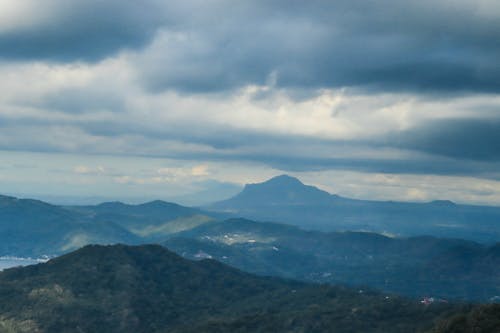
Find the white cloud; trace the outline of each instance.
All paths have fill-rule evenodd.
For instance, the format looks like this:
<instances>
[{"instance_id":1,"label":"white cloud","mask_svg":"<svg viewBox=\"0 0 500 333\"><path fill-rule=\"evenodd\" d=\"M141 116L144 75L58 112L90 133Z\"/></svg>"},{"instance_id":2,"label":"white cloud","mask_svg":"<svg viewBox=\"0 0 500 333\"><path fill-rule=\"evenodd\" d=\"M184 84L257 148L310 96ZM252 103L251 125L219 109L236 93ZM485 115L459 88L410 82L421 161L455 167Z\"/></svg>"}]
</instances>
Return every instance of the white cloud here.
<instances>
[{"instance_id":1,"label":"white cloud","mask_svg":"<svg viewBox=\"0 0 500 333\"><path fill-rule=\"evenodd\" d=\"M77 174L86 175L84 174L98 175L102 175L106 173L106 171L105 167L101 166L91 167L84 165L78 165L73 168L73 172Z\"/></svg>"},{"instance_id":2,"label":"white cloud","mask_svg":"<svg viewBox=\"0 0 500 333\"><path fill-rule=\"evenodd\" d=\"M499 197L498 183L485 177L496 165L480 165L448 179L431 167L418 176L400 166L398 175L376 167L382 162L407 162L409 169L414 161L431 161L432 156L398 148L379 139L388 134L397 133L437 119L487 119L499 116L500 94L491 91L460 94L452 89L449 94L423 94L416 90L375 89L321 81L343 74L339 67L309 68L311 64L321 64L330 58L318 57L326 52L335 57L343 49L329 50L327 41L334 38L341 45L355 47L341 38L348 26L329 26L330 20L301 12L279 12L284 16L263 14L261 24L256 26L251 14L272 12L267 3L236 5L222 0L208 4L196 1L169 5L171 11L158 11L159 18L138 40L144 41L141 47L130 48L120 44L89 62L79 60L43 61L43 57L32 60L0 61L0 150L42 152L36 159L40 169L32 176L12 166L3 171L2 185L24 184L53 191L64 191L68 185L76 191L83 181L96 187L84 190L99 192L102 187L111 195L123 193L123 186L133 187L132 193L148 192L164 196L164 187L169 193L193 190L192 181L211 179L236 183L257 182L283 172L300 169L295 163L312 164L304 168L322 172L298 173L314 184L322 184L346 196L418 200L441 198L474 202L495 202ZM352 25L360 31L375 26L384 9L391 14L407 6L421 15L407 18L393 17L402 28L396 36L377 35L371 42L418 41L434 48L434 28L444 25L440 17L449 18L447 29L440 30L449 40L465 38L458 50L437 47L436 59L471 52L466 59L480 79L496 73L487 66L474 67L479 56L496 59L496 49L478 56L466 45L475 38L496 33L497 2L479 1L412 2L402 5L384 1L376 6L377 14L357 21L355 10ZM0 37L13 31L21 32L42 26L52 28L74 17L80 17L79 9L119 9L122 2L79 1L74 3L60 0L36 1L0 1ZM100 23L119 26L138 15L124 9L119 18L102 16ZM55 157L66 168L61 178L50 177L54 164L42 160ZM364 162L365 172L346 171L348 164L336 166L335 160ZM287 82L287 75L306 80L312 77L311 84ZM478 25L464 24L454 14L468 14L467 21ZM372 49L393 60L391 55L378 46ZM84 19L74 31L88 31ZM229 7L237 13L233 16L219 14ZM429 27L420 25L419 17L428 17ZM149 1L148 5L168 6L161 1ZM161 81L158 88L150 89L151 81ZM127 1L127 9L142 6ZM453 160L448 163L465 164L470 161ZM294 61L278 58L288 54ZM336 181L329 180L327 175L339 177ZM58 183L49 188L48 180Z\"/></svg>"},{"instance_id":3,"label":"white cloud","mask_svg":"<svg viewBox=\"0 0 500 333\"><path fill-rule=\"evenodd\" d=\"M201 164L203 165L197 165L191 168L191 175L196 176L206 176L210 175L209 169L208 165L207 165Z\"/></svg>"}]
</instances>

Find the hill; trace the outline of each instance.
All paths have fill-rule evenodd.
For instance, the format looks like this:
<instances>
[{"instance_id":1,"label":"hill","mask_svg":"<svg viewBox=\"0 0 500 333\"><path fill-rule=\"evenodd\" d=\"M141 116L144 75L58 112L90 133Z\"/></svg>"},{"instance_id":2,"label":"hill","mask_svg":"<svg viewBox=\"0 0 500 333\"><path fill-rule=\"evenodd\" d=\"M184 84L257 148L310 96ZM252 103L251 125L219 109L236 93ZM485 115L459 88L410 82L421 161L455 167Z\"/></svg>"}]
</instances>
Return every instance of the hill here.
<instances>
[{"instance_id":1,"label":"hill","mask_svg":"<svg viewBox=\"0 0 500 333\"><path fill-rule=\"evenodd\" d=\"M46 255L57 255L77 249L87 244L114 244L119 243L134 244L147 243L162 240L168 235L214 221L218 214L208 215L198 209L185 207L172 203L160 201L154 201L137 205L130 205L119 202L112 202L91 206L56 206L38 200L24 199L0 195L0 256L36 257Z\"/></svg>"},{"instance_id":2,"label":"hill","mask_svg":"<svg viewBox=\"0 0 500 333\"><path fill-rule=\"evenodd\" d=\"M482 300L486 301L500 293L500 243L494 246L483 245L470 241L429 237L393 238L373 233L359 232L334 232L328 233L302 230L296 227L272 223L264 223L241 219L233 219L222 222L207 224L178 234L163 243L167 247L191 259L210 257L255 274L287 277L311 282L345 284L370 287L415 297L433 296L450 299Z\"/></svg>"},{"instance_id":3,"label":"hill","mask_svg":"<svg viewBox=\"0 0 500 333\"><path fill-rule=\"evenodd\" d=\"M459 205L450 201L440 200L426 203L388 202L350 199L330 194L315 187L306 185L293 177L282 175L261 183L246 185L242 192L231 198L206 207L207 210L230 213L235 217L242 217L262 221L270 221L295 225L309 230L332 231L366 231L403 236L431 235L438 237L467 239L487 243L500 242L500 207L494 207Z\"/></svg>"},{"instance_id":4,"label":"hill","mask_svg":"<svg viewBox=\"0 0 500 333\"><path fill-rule=\"evenodd\" d=\"M51 255L74 250L88 243L110 243L125 242L133 244L138 241L137 237L119 225L106 220L94 221L87 219L84 215L36 200L15 198L6 196L0 196L0 255L31 256Z\"/></svg>"},{"instance_id":5,"label":"hill","mask_svg":"<svg viewBox=\"0 0 500 333\"><path fill-rule=\"evenodd\" d=\"M209 260L194 262L186 260L159 246L148 245L136 247L117 245L113 246L90 246L39 265L10 269L0 273L0 330L19 332L243 332L316 332L330 331L335 326L335 332L418 332L430 329L438 319L456 312L462 313L462 307L443 303L428 306L402 298L365 291L353 291L345 288L311 285L285 280L257 277Z\"/></svg>"},{"instance_id":6,"label":"hill","mask_svg":"<svg viewBox=\"0 0 500 333\"><path fill-rule=\"evenodd\" d=\"M500 304L493 304L487 305L478 306L466 313L458 313L445 320L441 321L432 331L432 333L461 333L476 332L495 333L500 332Z\"/></svg>"},{"instance_id":7,"label":"hill","mask_svg":"<svg viewBox=\"0 0 500 333\"><path fill-rule=\"evenodd\" d=\"M66 209L82 214L95 221L107 221L112 222L124 228L146 242L150 242L163 238L167 235L189 229L202 224L214 221L219 215L215 214L208 214L198 209L187 207L172 203L159 200L149 202L135 205L131 205L119 202L108 202L92 206L78 206L66 207Z\"/></svg>"}]
</instances>

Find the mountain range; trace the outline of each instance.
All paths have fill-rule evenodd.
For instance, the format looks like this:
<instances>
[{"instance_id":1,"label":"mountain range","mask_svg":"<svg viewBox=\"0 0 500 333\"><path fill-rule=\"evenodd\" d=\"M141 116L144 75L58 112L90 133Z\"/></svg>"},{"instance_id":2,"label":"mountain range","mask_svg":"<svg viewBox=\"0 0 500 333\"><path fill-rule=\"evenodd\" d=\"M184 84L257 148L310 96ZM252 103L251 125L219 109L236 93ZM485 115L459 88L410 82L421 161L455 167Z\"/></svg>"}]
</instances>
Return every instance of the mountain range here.
<instances>
[{"instance_id":1,"label":"mountain range","mask_svg":"<svg viewBox=\"0 0 500 333\"><path fill-rule=\"evenodd\" d=\"M259 277L245 273L212 260L188 261L159 246L149 245L135 247L117 245L113 246L89 246L39 265L9 269L0 273L0 331L6 332L262 332L413 332L449 332L460 318L475 318L474 328L489 329L498 323L499 307L493 305L485 308L456 305L442 302L426 304L392 295L387 295L367 290L357 290L321 285L311 285L282 279ZM478 316L473 313L480 310L483 316Z\"/></svg>"},{"instance_id":2,"label":"mountain range","mask_svg":"<svg viewBox=\"0 0 500 333\"><path fill-rule=\"evenodd\" d=\"M348 284L352 286L364 286L414 297L434 296L449 299L458 299L487 301L500 294L500 243L490 246L470 241L454 239L443 239L427 236L404 238L392 238L374 233L360 232L330 232L306 231L296 227L279 224L258 222L242 219L234 219L225 221L207 224L176 234L161 244L190 259L212 258L249 272L261 275L270 275L297 279L311 282L335 284Z\"/></svg>"},{"instance_id":3,"label":"mountain range","mask_svg":"<svg viewBox=\"0 0 500 333\"><path fill-rule=\"evenodd\" d=\"M113 244L117 243L136 244L153 242L157 239L163 239L167 235L213 221L220 215L214 213L209 216L205 215L199 210L161 201L154 201L137 205L130 205L118 202L110 202L92 206L56 206L41 201L28 199L21 199L5 196L0 196L0 255L27 256L57 255L77 249L88 244Z\"/></svg>"},{"instance_id":4,"label":"mountain range","mask_svg":"<svg viewBox=\"0 0 500 333\"><path fill-rule=\"evenodd\" d=\"M243 217L260 221L269 221L295 225L308 230L331 231L367 231L398 236L413 236L430 235L438 237L459 238L488 243L500 242L500 207L461 205L444 200L421 203L359 200L346 198L331 194L312 186L305 185L297 179L283 174L262 183L246 185L242 192L231 198L203 208L211 211L231 213L234 217Z\"/></svg>"},{"instance_id":5,"label":"mountain range","mask_svg":"<svg viewBox=\"0 0 500 333\"><path fill-rule=\"evenodd\" d=\"M303 184L297 179L287 176L280 176L263 183L247 185L241 193L226 201L202 208L192 208L162 201L156 201L135 205L113 202L84 206L57 206L34 200L0 196L0 256L37 257L44 255L55 256L70 252L88 244L115 244L120 243L132 245L154 243L163 245L190 259L214 258L235 267L252 273L290 278L310 282L364 286L415 297L429 295L452 299L489 301L500 295L500 257L497 215L499 208L459 205L444 201L425 203L406 203L363 201L343 198ZM260 216L262 221L285 221L291 224L252 221L234 216Z\"/></svg>"},{"instance_id":6,"label":"mountain range","mask_svg":"<svg viewBox=\"0 0 500 333\"><path fill-rule=\"evenodd\" d=\"M456 204L446 201L438 201L427 203L381 202L349 199L330 194L315 187L302 184L298 179L283 175L259 184L249 184L238 194L230 199L200 208L187 207L158 200L136 205L131 205L119 202L108 202L97 205L79 206L64 206L52 205L38 200L22 199L0 195L0 255L30 256L55 255L73 250L90 243L108 244L117 243L137 244L142 243L161 242L172 235L198 226L232 217L241 217L261 221L269 221L295 225L305 230L332 231L366 231L402 237L429 235L436 237L457 238L492 244L500 241L500 208Z\"/></svg>"},{"instance_id":7,"label":"mountain range","mask_svg":"<svg viewBox=\"0 0 500 333\"><path fill-rule=\"evenodd\" d=\"M138 241L135 236L117 224L104 220L90 220L82 214L40 201L28 199L21 199L5 196L0 196L0 256L12 255L17 256L30 256L53 255L74 250L90 242L97 243L111 243L124 242L133 244Z\"/></svg>"}]
</instances>

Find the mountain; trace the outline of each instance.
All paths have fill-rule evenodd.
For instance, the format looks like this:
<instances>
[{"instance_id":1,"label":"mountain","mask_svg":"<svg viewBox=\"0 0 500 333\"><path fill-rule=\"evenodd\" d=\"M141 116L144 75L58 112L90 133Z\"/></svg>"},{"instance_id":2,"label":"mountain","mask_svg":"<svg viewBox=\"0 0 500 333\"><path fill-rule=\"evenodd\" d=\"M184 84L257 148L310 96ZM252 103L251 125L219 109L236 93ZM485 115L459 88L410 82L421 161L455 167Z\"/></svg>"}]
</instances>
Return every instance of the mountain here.
<instances>
[{"instance_id":1,"label":"mountain","mask_svg":"<svg viewBox=\"0 0 500 333\"><path fill-rule=\"evenodd\" d=\"M101 243L105 244L123 242L133 244L138 241L136 236L117 224L107 221L89 221L84 215L36 200L15 198L6 196L0 196L0 256L10 255L21 256L33 256L52 255L74 250L88 243Z\"/></svg>"},{"instance_id":2,"label":"mountain","mask_svg":"<svg viewBox=\"0 0 500 333\"><path fill-rule=\"evenodd\" d=\"M494 246L483 245L470 241L429 237L392 238L377 234L364 232L336 232L326 233L314 231L306 231L293 226L270 223L264 223L241 219L232 219L227 221L208 224L179 233L163 243L167 247L190 259L213 258L243 270L262 275L271 275L296 279L312 282L336 284L340 283L356 286L364 286L414 297L432 296L450 299L479 300L486 301L500 294L500 243Z\"/></svg>"},{"instance_id":3,"label":"mountain","mask_svg":"<svg viewBox=\"0 0 500 333\"><path fill-rule=\"evenodd\" d=\"M212 260L188 261L159 246L147 245L136 247L116 245L112 246L87 246L77 251L38 265L9 269L0 273L0 331L5 332L232 332L326 332L335 328L335 332L419 332L430 330L436 320L449 318L452 313L463 314L469 308L439 302L428 305L391 295L384 295L365 290L361 291L344 288L305 284L288 280L259 277L244 273Z\"/></svg>"},{"instance_id":4,"label":"mountain","mask_svg":"<svg viewBox=\"0 0 500 333\"><path fill-rule=\"evenodd\" d=\"M24 199L0 195L0 256L12 255L22 257L31 256L56 255L77 249L87 244L113 244L118 243L135 244L153 242L158 239L162 240L168 235L198 226L213 221L222 215L215 213L208 215L198 209L185 207L172 203L156 201L135 205L130 205L119 202L109 202L91 206L56 206L38 200Z\"/></svg>"},{"instance_id":5,"label":"mountain","mask_svg":"<svg viewBox=\"0 0 500 333\"><path fill-rule=\"evenodd\" d=\"M296 178L285 175L281 175L259 184L247 184L241 192L235 196L227 200L215 204L214 207L231 207L231 209L244 209L250 206L264 206L287 205L309 205L328 204L332 202L332 195L313 186L308 186L303 184Z\"/></svg>"},{"instance_id":6,"label":"mountain","mask_svg":"<svg viewBox=\"0 0 500 333\"><path fill-rule=\"evenodd\" d=\"M403 236L431 235L437 237L460 238L489 243L500 242L500 207L460 205L444 200L433 201L428 203L389 202L350 199L330 194L315 187L306 185L293 177L282 175L262 183L246 185L242 192L227 200L218 202L206 207L210 211L231 213L235 217L243 217L255 220L286 223L310 230L331 231L366 231Z\"/></svg>"},{"instance_id":7,"label":"mountain","mask_svg":"<svg viewBox=\"0 0 500 333\"><path fill-rule=\"evenodd\" d=\"M141 238L143 242L153 242L158 239L162 239L169 234L182 231L200 225L214 221L221 214L208 214L198 209L158 200L141 204L131 205L119 202L108 202L93 206L79 206L67 207L67 209L83 214L95 221L106 221L114 223L124 228L136 236Z\"/></svg>"},{"instance_id":8,"label":"mountain","mask_svg":"<svg viewBox=\"0 0 500 333\"><path fill-rule=\"evenodd\" d=\"M500 304L493 304L489 305L484 305L475 307L466 313L459 313L446 320L440 321L432 331L432 333L459 333L476 332L495 333L500 332Z\"/></svg>"}]
</instances>

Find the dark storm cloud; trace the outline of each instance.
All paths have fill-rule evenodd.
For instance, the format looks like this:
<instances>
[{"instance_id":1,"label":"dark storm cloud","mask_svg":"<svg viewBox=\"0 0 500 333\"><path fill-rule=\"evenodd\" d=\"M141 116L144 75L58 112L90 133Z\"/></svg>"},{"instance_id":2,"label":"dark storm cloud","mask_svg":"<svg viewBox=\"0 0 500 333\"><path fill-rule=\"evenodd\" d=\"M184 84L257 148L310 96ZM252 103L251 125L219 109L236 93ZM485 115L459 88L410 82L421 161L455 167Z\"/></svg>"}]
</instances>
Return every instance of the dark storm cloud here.
<instances>
[{"instance_id":1,"label":"dark storm cloud","mask_svg":"<svg viewBox=\"0 0 500 333\"><path fill-rule=\"evenodd\" d=\"M124 102L121 96L116 92L110 91L100 87L92 87L87 89L67 88L50 93L40 98L36 101L19 101L20 105L25 105L37 107L49 110L55 110L72 114L80 114L86 112L98 111L121 112L125 107Z\"/></svg>"},{"instance_id":2,"label":"dark storm cloud","mask_svg":"<svg viewBox=\"0 0 500 333\"><path fill-rule=\"evenodd\" d=\"M266 84L272 88L255 94L254 99L265 99L281 90L299 98L307 98L319 88L358 87L362 93L397 91L424 92L438 95L477 92L500 92L500 6L487 1L416 1L396 2L387 0L373 1L189 1L77 1L49 0L37 19L13 28L0 30L0 57L9 60L49 60L54 62L97 61L114 55L122 49L136 49L125 57L124 65L134 68L139 79L116 89L107 86L114 80L94 80L87 87L56 89L22 101L22 106L66 113L52 118L33 117L17 118L12 116L0 118L2 128L24 127L27 132L43 133L57 127L74 128L91 137L115 139L141 138L156 145L166 141L200 145L211 148L207 157L197 151L193 156L218 159L258 161L286 170L346 169L401 173L468 174L493 170L500 158L500 120L462 119L433 121L419 124L404 132L395 132L366 141L351 139L344 141L315 138L288 133L282 134L272 133L272 129L251 130L239 125L201 124L195 119L173 117L171 123L150 121L140 118L140 110L132 112L126 96L139 93L127 90L138 82L152 92L171 90L185 94L222 92L217 98L225 98L228 91L251 84ZM359 158L347 151L384 149L388 147L406 152L402 159L378 158ZM3 149L16 149L14 139L2 145ZM143 154L140 147L128 150L128 154ZM99 146L100 151L114 152L112 147ZM184 154L167 150L163 154ZM492 114L495 110L477 112Z\"/></svg>"},{"instance_id":3,"label":"dark storm cloud","mask_svg":"<svg viewBox=\"0 0 500 333\"><path fill-rule=\"evenodd\" d=\"M34 2L31 8L19 15L16 19L21 22L28 20L32 18L34 22L28 22L17 27L0 31L0 57L5 59L18 60L46 60L70 62L75 60L96 61L106 57L124 48L137 48L145 45L153 36L159 26L166 22L164 11L165 7L156 0L148 0L139 2L130 0L120 1L116 0L104 1L93 0L83 1L79 0L75 1L50 0L42 3Z\"/></svg>"},{"instance_id":4,"label":"dark storm cloud","mask_svg":"<svg viewBox=\"0 0 500 333\"><path fill-rule=\"evenodd\" d=\"M407 131L391 135L389 140L385 143L389 145L422 151L427 153L455 158L462 160L471 160L489 162L500 162L500 118L486 119L447 119L432 121L419 125Z\"/></svg>"},{"instance_id":5,"label":"dark storm cloud","mask_svg":"<svg viewBox=\"0 0 500 333\"><path fill-rule=\"evenodd\" d=\"M250 84L263 84L274 72L277 87L312 88L351 86L360 86L376 90L439 92L500 92L500 66L497 60L500 56L500 15L493 14L488 17L473 4L461 1L432 2L428 1L410 1L402 3L390 1L367 2L363 1L313 1L309 2L271 1L257 2L252 6L227 5L228 16L221 13L219 20L209 20L215 13L208 8L202 8L207 14L192 23L182 39L169 38L153 50L151 57L146 56L142 63L144 83L152 90L170 89L191 92L222 90Z\"/></svg>"},{"instance_id":6,"label":"dark storm cloud","mask_svg":"<svg viewBox=\"0 0 500 333\"><path fill-rule=\"evenodd\" d=\"M290 88L316 88L350 86L362 86L369 89L410 90L429 92L454 92L461 91L499 92L500 88L500 8L492 2L444 1L343 1L194 1L92 1L68 2L51 0L54 17L39 24L0 32L0 57L14 59L49 59L57 61L98 60L111 55L124 48L143 48L156 36L156 43L144 54L139 54L136 64L143 83L149 90L158 91L168 89L187 92L210 92L228 90L250 84L263 84L274 74L276 86Z\"/></svg>"},{"instance_id":7,"label":"dark storm cloud","mask_svg":"<svg viewBox=\"0 0 500 333\"><path fill-rule=\"evenodd\" d=\"M251 152L247 153L237 152L229 154L219 151L208 153L198 152L194 154L187 152L176 152L165 157L196 160L200 159L216 161L245 161L262 163L277 169L290 172L337 170L347 170L374 173L411 174L425 175L429 174L447 176L473 176L488 179L500 180L499 168L500 163L487 163L475 161L465 161L451 158L431 156L418 156L395 159L388 159L383 157L375 158L337 157L321 157L319 153L315 158L307 154L288 154L287 151L294 150L294 145L283 146L283 151L268 153L263 149L259 152ZM353 143L347 146L351 149L367 149L365 145ZM314 152L318 148L310 144L308 153ZM333 143L329 146L333 151L337 144Z\"/></svg>"}]
</instances>

